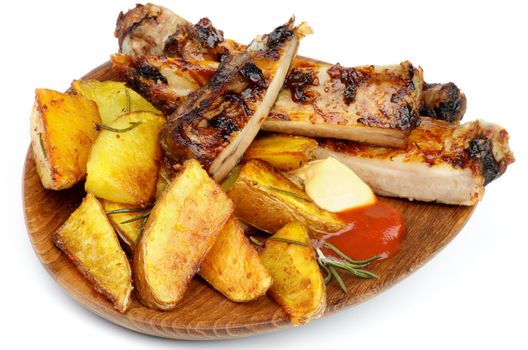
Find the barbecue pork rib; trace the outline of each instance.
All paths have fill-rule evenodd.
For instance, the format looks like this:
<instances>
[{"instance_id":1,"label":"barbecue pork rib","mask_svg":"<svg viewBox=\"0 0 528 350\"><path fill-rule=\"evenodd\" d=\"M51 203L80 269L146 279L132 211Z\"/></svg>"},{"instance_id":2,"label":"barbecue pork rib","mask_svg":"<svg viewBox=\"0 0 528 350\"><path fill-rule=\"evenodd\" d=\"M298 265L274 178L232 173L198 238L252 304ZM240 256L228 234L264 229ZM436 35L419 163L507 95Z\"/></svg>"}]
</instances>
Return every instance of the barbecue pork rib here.
<instances>
[{"instance_id":1,"label":"barbecue pork rib","mask_svg":"<svg viewBox=\"0 0 528 350\"><path fill-rule=\"evenodd\" d=\"M319 146L315 153L316 158L322 159L332 156L345 164L361 178L379 195L404 198L422 201L461 205L473 205L481 199L484 193L484 186L502 175L514 159L508 144L508 134L506 130L497 125L480 120L472 121L462 124L452 124L422 116L420 125L410 133L407 148L399 149L371 146L349 141L330 139L318 139Z\"/></svg>"},{"instance_id":2,"label":"barbecue pork rib","mask_svg":"<svg viewBox=\"0 0 528 350\"><path fill-rule=\"evenodd\" d=\"M273 105L282 86L292 60L296 53L300 39L312 31L304 23L294 28L292 18L289 22L274 29L271 33L258 37L242 52L226 56L216 72L206 84L186 97L170 117L160 133L160 141L166 155L174 161L180 163L186 159L193 158L198 160L216 181L220 182L236 164L255 137Z\"/></svg>"},{"instance_id":3,"label":"barbecue pork rib","mask_svg":"<svg viewBox=\"0 0 528 350\"><path fill-rule=\"evenodd\" d=\"M430 89L426 100L421 98L423 83L422 69L413 67L409 62L391 66L368 66L352 68L345 68L306 58L296 57L293 62L291 71L268 120L263 124L263 129L317 137L335 137L380 145L404 147L406 135L416 126L421 111L449 120L459 119L464 110L460 108L453 110L453 106L465 105L465 96L451 82L458 94L446 94L443 89ZM202 19L194 26L169 10L152 4L138 6L125 14L120 14L115 35L119 38L121 55L113 56L113 69L130 85L166 113L171 113L181 102L182 98L209 79L215 71L215 67L226 55L240 53L244 46L223 38L223 33L212 26L210 20ZM157 36L158 27L167 21L172 16L177 19L172 26L173 35L164 35L165 41L151 39ZM144 42L152 43L150 48ZM456 113L457 117L453 117L450 113Z\"/></svg>"}]
</instances>

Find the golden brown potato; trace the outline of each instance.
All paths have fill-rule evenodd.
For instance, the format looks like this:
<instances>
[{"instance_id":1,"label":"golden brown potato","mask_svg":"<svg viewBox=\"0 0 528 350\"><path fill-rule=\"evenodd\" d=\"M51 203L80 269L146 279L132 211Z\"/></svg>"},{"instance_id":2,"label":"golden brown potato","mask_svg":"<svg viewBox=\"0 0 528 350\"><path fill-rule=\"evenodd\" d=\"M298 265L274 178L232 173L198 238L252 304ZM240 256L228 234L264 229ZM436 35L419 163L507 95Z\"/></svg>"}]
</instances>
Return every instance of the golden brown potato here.
<instances>
[{"instance_id":1,"label":"golden brown potato","mask_svg":"<svg viewBox=\"0 0 528 350\"><path fill-rule=\"evenodd\" d=\"M158 110L139 94L125 86L123 82L106 81L102 82L95 80L76 80L72 82L72 90L77 94L81 95L90 100L94 101L97 105L100 115L103 124L107 125L112 123L122 114L139 111L146 111L161 114Z\"/></svg>"},{"instance_id":2,"label":"golden brown potato","mask_svg":"<svg viewBox=\"0 0 528 350\"><path fill-rule=\"evenodd\" d=\"M326 286L318 265L306 228L300 222L290 222L265 242L265 246L259 254L262 262L271 274L273 282L270 288L270 294L289 316L293 324L302 324L323 315L326 305ZM272 240L275 239L284 239L303 243L308 246Z\"/></svg>"},{"instance_id":3,"label":"golden brown potato","mask_svg":"<svg viewBox=\"0 0 528 350\"><path fill-rule=\"evenodd\" d=\"M87 177L85 187L86 191L92 193L97 197L120 203L138 205L144 207L151 203L154 198L158 173L161 159L161 150L158 140L158 134L165 121L163 116L148 112L135 112L123 115L108 126L125 132L117 132L103 129L92 147L87 164Z\"/></svg>"},{"instance_id":4,"label":"golden brown potato","mask_svg":"<svg viewBox=\"0 0 528 350\"><path fill-rule=\"evenodd\" d=\"M156 203L151 212L143 233L135 249L133 261L134 280L141 300L147 306L165 310L172 309L181 300L190 281L215 241L222 227L232 214L233 208L232 202L195 159L185 161L183 168Z\"/></svg>"},{"instance_id":5,"label":"golden brown potato","mask_svg":"<svg viewBox=\"0 0 528 350\"><path fill-rule=\"evenodd\" d=\"M71 215L53 236L54 242L73 262L79 270L93 285L95 290L104 295L113 302L115 308L122 313L126 311L130 303L130 295L133 288L131 280L131 269L127 258L120 246L116 235L102 207L96 198L90 192L84 199L82 203Z\"/></svg>"},{"instance_id":6,"label":"golden brown potato","mask_svg":"<svg viewBox=\"0 0 528 350\"><path fill-rule=\"evenodd\" d=\"M231 184L224 187L235 205L235 213L240 219L253 226L268 233L274 233L289 222L299 221L307 227L312 235L316 236L341 230L346 226L335 214L322 209L315 204L303 191L284 176L268 164L258 160L252 160L244 165L238 173L235 169L232 176L225 181Z\"/></svg>"},{"instance_id":7,"label":"golden brown potato","mask_svg":"<svg viewBox=\"0 0 528 350\"><path fill-rule=\"evenodd\" d=\"M296 136L284 134L268 134L260 136L253 142L244 155L243 160L259 159L267 162L277 169L287 171L293 170L299 168L314 158L314 153L317 148L318 144L314 139L300 136Z\"/></svg>"},{"instance_id":8,"label":"golden brown potato","mask_svg":"<svg viewBox=\"0 0 528 350\"><path fill-rule=\"evenodd\" d=\"M200 275L217 290L229 299L236 302L244 302L253 300L265 294L271 284L271 276L261 262L255 249L250 243L246 237L242 228L236 217L232 216L222 228L213 246L205 258L200 266Z\"/></svg>"},{"instance_id":9,"label":"golden brown potato","mask_svg":"<svg viewBox=\"0 0 528 350\"><path fill-rule=\"evenodd\" d=\"M74 96L46 89L36 89L35 98L31 119L31 132L32 148L38 173L44 188L56 190L69 188L86 177L86 165L90 149L97 136L96 123L101 123L97 107L93 102L81 96Z\"/></svg>"},{"instance_id":10,"label":"golden brown potato","mask_svg":"<svg viewBox=\"0 0 528 350\"><path fill-rule=\"evenodd\" d=\"M112 225L124 244L128 247L128 252L133 252L134 249L142 229L143 219L135 220L134 219L146 214L146 210L136 205L124 204L102 199L101 201L103 206ZM123 210L133 210L129 212L117 213L111 213L116 211Z\"/></svg>"}]
</instances>

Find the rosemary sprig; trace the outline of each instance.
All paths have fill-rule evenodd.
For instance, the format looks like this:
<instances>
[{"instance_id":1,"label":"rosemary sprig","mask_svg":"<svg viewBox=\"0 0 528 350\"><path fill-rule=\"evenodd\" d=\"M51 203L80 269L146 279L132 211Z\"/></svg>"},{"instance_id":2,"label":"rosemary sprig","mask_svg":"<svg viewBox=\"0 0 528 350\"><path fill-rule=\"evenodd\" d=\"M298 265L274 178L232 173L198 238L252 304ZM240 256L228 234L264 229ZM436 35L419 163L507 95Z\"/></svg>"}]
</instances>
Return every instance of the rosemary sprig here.
<instances>
[{"instance_id":1,"label":"rosemary sprig","mask_svg":"<svg viewBox=\"0 0 528 350\"><path fill-rule=\"evenodd\" d=\"M96 130L100 130L102 129L113 132L120 133L126 132L132 130L141 124L143 122L129 122L130 126L126 128L120 129L114 128L104 124L96 124Z\"/></svg>"},{"instance_id":2,"label":"rosemary sprig","mask_svg":"<svg viewBox=\"0 0 528 350\"><path fill-rule=\"evenodd\" d=\"M332 265L328 265L327 267L331 274L333 278L335 278L336 281L344 293L347 293L347 289L345 284L343 280L339 274L334 268Z\"/></svg>"},{"instance_id":3,"label":"rosemary sprig","mask_svg":"<svg viewBox=\"0 0 528 350\"><path fill-rule=\"evenodd\" d=\"M143 208L121 208L119 209L112 210L110 211L106 211L106 215L112 215L119 214L136 212L140 212L146 210Z\"/></svg>"},{"instance_id":4,"label":"rosemary sprig","mask_svg":"<svg viewBox=\"0 0 528 350\"><path fill-rule=\"evenodd\" d=\"M343 292L347 294L347 289L345 284L337 269L341 269L346 271L357 277L366 279L379 278L376 274L360 268L367 266L370 263L381 258L377 256L363 260L354 260L346 255L333 245L324 241L322 246L328 248L339 256L342 260L335 258L326 256L319 247L315 249L317 257L317 261L321 269L325 273L324 280L326 284L330 282L332 278L334 278ZM303 242L277 237L269 237L268 240L276 241L308 247L312 247L311 244ZM248 237L252 243L260 247L264 245L264 243L253 236Z\"/></svg>"},{"instance_id":5,"label":"rosemary sprig","mask_svg":"<svg viewBox=\"0 0 528 350\"><path fill-rule=\"evenodd\" d=\"M325 242L323 245L327 247L347 261L345 262L338 259L324 255L320 248L316 248L316 252L318 257L317 260L320 266L324 266L336 280L342 290L346 293L347 289L341 277L335 268L338 268L346 271L357 277L366 279L375 278L380 278L375 274L366 270L360 269L360 267L364 267L373 261L379 259L379 257L375 257L360 261L353 260L348 257L331 244Z\"/></svg>"},{"instance_id":6,"label":"rosemary sprig","mask_svg":"<svg viewBox=\"0 0 528 350\"><path fill-rule=\"evenodd\" d=\"M141 235L144 230L144 228L149 217L149 215L148 215L144 217L140 225L138 231L139 229L139 235ZM150 215L150 210L149 213Z\"/></svg>"},{"instance_id":7,"label":"rosemary sprig","mask_svg":"<svg viewBox=\"0 0 528 350\"><path fill-rule=\"evenodd\" d=\"M310 247L312 246L307 243L301 242L300 241L292 240L284 238L276 237L268 237L267 240L275 241L292 244L298 245L306 247ZM260 247L264 245L264 242L260 241L253 236L249 236L249 240L254 244Z\"/></svg>"},{"instance_id":8,"label":"rosemary sprig","mask_svg":"<svg viewBox=\"0 0 528 350\"><path fill-rule=\"evenodd\" d=\"M165 188L164 186L163 192L165 191L168 186L169 186L171 182L169 178L166 175L161 172L159 174L163 179L166 183Z\"/></svg>"},{"instance_id":9,"label":"rosemary sprig","mask_svg":"<svg viewBox=\"0 0 528 350\"><path fill-rule=\"evenodd\" d=\"M127 88L125 88L125 92L126 102L125 113L130 113L131 111L131 101L130 94Z\"/></svg>"},{"instance_id":10,"label":"rosemary sprig","mask_svg":"<svg viewBox=\"0 0 528 350\"><path fill-rule=\"evenodd\" d=\"M298 245L306 247L311 247L311 245L307 243L293 240L288 239L284 238L276 237L269 237L268 240L276 241L281 242Z\"/></svg>"},{"instance_id":11,"label":"rosemary sprig","mask_svg":"<svg viewBox=\"0 0 528 350\"><path fill-rule=\"evenodd\" d=\"M379 256L375 256L371 258L363 260L354 260L350 258L339 250L334 246L328 242L324 242L323 246L331 250L335 253L340 257L352 264L365 266L374 261L380 259L380 257Z\"/></svg>"},{"instance_id":12,"label":"rosemary sprig","mask_svg":"<svg viewBox=\"0 0 528 350\"><path fill-rule=\"evenodd\" d=\"M321 269L326 272L324 279L325 284L327 284L331 281L332 277L333 277L331 272L329 268L325 265L319 264L319 260L318 263Z\"/></svg>"},{"instance_id":13,"label":"rosemary sprig","mask_svg":"<svg viewBox=\"0 0 528 350\"><path fill-rule=\"evenodd\" d=\"M143 219L148 218L148 217L150 214L152 208L151 208L147 210L142 214L120 222L120 224L124 224L132 222Z\"/></svg>"},{"instance_id":14,"label":"rosemary sprig","mask_svg":"<svg viewBox=\"0 0 528 350\"><path fill-rule=\"evenodd\" d=\"M266 185L265 187L270 190L273 191L288 195L305 201L310 202L312 201L307 197L301 195L290 191L277 188L272 186Z\"/></svg>"},{"instance_id":15,"label":"rosemary sprig","mask_svg":"<svg viewBox=\"0 0 528 350\"><path fill-rule=\"evenodd\" d=\"M232 188L236 182L241 171L241 166L239 165L234 168L231 171L228 177L224 181L221 185L222 188L224 192L227 192L232 189Z\"/></svg>"},{"instance_id":16,"label":"rosemary sprig","mask_svg":"<svg viewBox=\"0 0 528 350\"><path fill-rule=\"evenodd\" d=\"M144 212L144 213L123 221L119 224L125 224L137 221L142 220L138 230L140 235L143 232L145 225L151 212L153 208L156 203L156 200L150 207L146 208L121 208L106 212L107 215L112 215L125 213L140 212ZM159 173L166 183L162 191L162 195L166 190L171 182L163 173Z\"/></svg>"}]
</instances>

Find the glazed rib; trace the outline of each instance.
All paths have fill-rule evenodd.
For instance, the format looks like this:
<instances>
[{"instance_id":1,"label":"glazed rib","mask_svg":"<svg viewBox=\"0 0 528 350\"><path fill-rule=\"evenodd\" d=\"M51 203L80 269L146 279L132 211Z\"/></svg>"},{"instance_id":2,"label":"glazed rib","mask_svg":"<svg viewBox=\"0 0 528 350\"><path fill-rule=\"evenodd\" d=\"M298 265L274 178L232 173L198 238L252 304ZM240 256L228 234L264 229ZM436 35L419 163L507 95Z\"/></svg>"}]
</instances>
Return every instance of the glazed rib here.
<instances>
[{"instance_id":1,"label":"glazed rib","mask_svg":"<svg viewBox=\"0 0 528 350\"><path fill-rule=\"evenodd\" d=\"M278 27L269 34L257 37L248 47L245 52L226 57L212 78L202 87L189 95L169 118L160 135L160 140L166 155L176 162L191 158L197 159L216 181L221 181L236 164L256 135L269 112L279 92L288 71L291 61L296 53L300 38L311 31L308 26L302 24L294 29L293 19L284 25Z\"/></svg>"},{"instance_id":2,"label":"glazed rib","mask_svg":"<svg viewBox=\"0 0 528 350\"><path fill-rule=\"evenodd\" d=\"M316 157L320 159L332 156L344 163L360 176L378 195L406 198L412 200L462 205L473 205L482 198L485 185L502 175L514 159L508 144L508 133L498 125L479 120L459 125L422 117L420 125L410 133L408 145L405 150L371 146L348 141L342 141L330 139L319 140L319 147L316 152Z\"/></svg>"},{"instance_id":3,"label":"glazed rib","mask_svg":"<svg viewBox=\"0 0 528 350\"><path fill-rule=\"evenodd\" d=\"M287 82L263 127L266 130L320 137L334 137L380 145L404 147L406 135L416 126L420 110L435 112L436 95L441 90L431 89L427 101L422 102L421 93L424 84L421 69L415 68L408 62L391 66L368 66L352 68L344 68L339 65L332 65L311 59L297 57L294 61ZM174 35L165 41L154 41L150 50L130 50L131 45L120 45L120 51L132 58L114 57L114 68L125 81L166 113L171 113L189 92L188 87L201 86L211 75L216 63L226 55L239 53L244 47L231 40L224 40L222 32L213 27L209 20L203 19L196 25L181 22ZM171 16L172 11L149 4L144 6L151 10L142 10L141 5L119 17L117 35L121 42L143 42L142 36L137 37L137 28L143 26L144 20L138 21L126 20L127 17L142 17L136 13L150 12L163 14L163 18ZM166 79L154 81L146 77L143 68L158 72ZM162 57L144 56L156 55L162 52ZM125 21L132 29L127 31ZM450 110L444 108L444 115ZM207 26L199 25L207 22ZM150 19L157 21L155 16Z\"/></svg>"}]
</instances>

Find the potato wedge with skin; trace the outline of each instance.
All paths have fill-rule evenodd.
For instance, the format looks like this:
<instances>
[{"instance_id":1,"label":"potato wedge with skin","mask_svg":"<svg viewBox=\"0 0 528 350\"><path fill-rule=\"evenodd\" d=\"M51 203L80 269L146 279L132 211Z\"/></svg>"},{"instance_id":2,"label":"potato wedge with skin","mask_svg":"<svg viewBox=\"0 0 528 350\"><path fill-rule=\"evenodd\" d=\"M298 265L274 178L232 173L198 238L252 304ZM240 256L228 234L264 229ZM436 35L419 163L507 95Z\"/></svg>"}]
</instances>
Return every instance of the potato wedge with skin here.
<instances>
[{"instance_id":1,"label":"potato wedge with skin","mask_svg":"<svg viewBox=\"0 0 528 350\"><path fill-rule=\"evenodd\" d=\"M95 197L89 193L84 199L82 203L71 215L53 236L54 242L73 262L79 270L93 285L95 290L104 295L113 302L115 308L120 312L124 313L130 304L130 295L132 290L131 269L127 258L119 243L118 239L101 205Z\"/></svg>"},{"instance_id":2,"label":"potato wedge with skin","mask_svg":"<svg viewBox=\"0 0 528 350\"><path fill-rule=\"evenodd\" d=\"M127 113L138 111L143 111L152 112L158 114L162 113L135 91L126 87L123 82L107 81L102 82L95 80L74 80L71 85L73 92L95 102L98 108L102 123L106 125L112 123L120 116Z\"/></svg>"},{"instance_id":3,"label":"potato wedge with skin","mask_svg":"<svg viewBox=\"0 0 528 350\"><path fill-rule=\"evenodd\" d=\"M293 324L302 324L319 317L323 314L326 307L326 286L318 265L306 228L300 222L293 222L286 225L270 238L266 240L265 245L259 254L262 262L271 274L273 281L269 291L274 300L282 307L289 316ZM308 246L272 240L274 238L283 239L300 242L308 245Z\"/></svg>"},{"instance_id":4,"label":"potato wedge with skin","mask_svg":"<svg viewBox=\"0 0 528 350\"><path fill-rule=\"evenodd\" d=\"M220 187L202 168L198 161L192 159L185 162L183 167L154 206L135 250L133 261L134 280L141 302L147 306L164 310L173 309L182 298L190 281L214 243L221 229L233 212L233 204Z\"/></svg>"},{"instance_id":5,"label":"potato wedge with skin","mask_svg":"<svg viewBox=\"0 0 528 350\"><path fill-rule=\"evenodd\" d=\"M123 243L128 247L128 252L133 252L134 249L139 237L142 227L143 219L132 220L146 214L146 210L136 205L124 204L102 199L101 201L110 222ZM117 211L123 209L134 210L130 212L118 213L113 214L112 211Z\"/></svg>"},{"instance_id":6,"label":"potato wedge with skin","mask_svg":"<svg viewBox=\"0 0 528 350\"><path fill-rule=\"evenodd\" d=\"M101 122L96 104L81 96L74 96L46 89L36 89L35 98L31 119L31 133L32 147L38 174L44 187L48 189L59 190L69 188L86 177L86 165L90 149L98 134L95 125Z\"/></svg>"},{"instance_id":7,"label":"potato wedge with skin","mask_svg":"<svg viewBox=\"0 0 528 350\"><path fill-rule=\"evenodd\" d=\"M236 217L232 216L222 228L213 246L205 258L200 266L200 275L218 291L231 300L237 302L245 302L253 300L264 295L270 286L272 281L269 273L260 261L257 251L250 243Z\"/></svg>"},{"instance_id":8,"label":"potato wedge with skin","mask_svg":"<svg viewBox=\"0 0 528 350\"><path fill-rule=\"evenodd\" d=\"M314 153L319 144L313 139L305 137L282 134L266 134L259 137L253 142L244 155L243 160L247 161L254 159L259 159L267 162L275 168L284 171L290 171L301 167L314 158Z\"/></svg>"},{"instance_id":9,"label":"potato wedge with skin","mask_svg":"<svg viewBox=\"0 0 528 350\"><path fill-rule=\"evenodd\" d=\"M289 222L296 221L303 223L314 237L341 230L346 226L335 214L320 208L297 186L268 164L258 160L253 160L246 163L239 172L235 171L225 182L231 185L224 187L234 204L236 216L245 222L259 229L269 233L274 233Z\"/></svg>"},{"instance_id":10,"label":"potato wedge with skin","mask_svg":"<svg viewBox=\"0 0 528 350\"><path fill-rule=\"evenodd\" d=\"M158 173L161 160L161 150L158 140L158 134L165 121L163 116L148 112L133 112L122 116L108 126L112 128L129 131L117 132L103 129L92 147L87 164L87 177L85 187L86 191L92 193L97 197L120 203L138 205L144 207L148 206L154 198Z\"/></svg>"}]
</instances>

